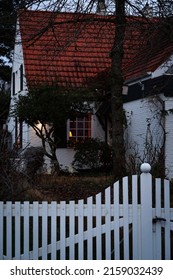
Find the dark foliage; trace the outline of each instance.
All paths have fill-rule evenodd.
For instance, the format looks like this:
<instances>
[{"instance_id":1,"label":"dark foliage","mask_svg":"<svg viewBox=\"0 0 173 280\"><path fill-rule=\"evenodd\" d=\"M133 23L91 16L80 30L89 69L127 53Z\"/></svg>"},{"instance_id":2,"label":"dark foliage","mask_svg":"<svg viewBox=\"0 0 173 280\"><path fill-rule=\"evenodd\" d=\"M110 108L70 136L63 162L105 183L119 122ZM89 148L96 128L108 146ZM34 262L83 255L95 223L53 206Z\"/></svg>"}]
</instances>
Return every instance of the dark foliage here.
<instances>
[{"instance_id":1,"label":"dark foliage","mask_svg":"<svg viewBox=\"0 0 173 280\"><path fill-rule=\"evenodd\" d=\"M76 168L101 169L105 170L106 171L110 170L112 167L112 151L110 146L104 142L97 139L89 139L84 141L76 143L75 151L76 151L74 160L73 164Z\"/></svg>"},{"instance_id":2,"label":"dark foliage","mask_svg":"<svg viewBox=\"0 0 173 280\"><path fill-rule=\"evenodd\" d=\"M0 131L2 131L3 125L5 123L8 116L10 103L10 94L9 92L1 91L0 89Z\"/></svg>"},{"instance_id":3,"label":"dark foliage","mask_svg":"<svg viewBox=\"0 0 173 280\"><path fill-rule=\"evenodd\" d=\"M39 170L40 168L40 171L43 166L44 162L44 149L41 147L31 147L27 148L24 154L24 158L26 165L26 173L28 177L29 178L33 178Z\"/></svg>"}]
</instances>

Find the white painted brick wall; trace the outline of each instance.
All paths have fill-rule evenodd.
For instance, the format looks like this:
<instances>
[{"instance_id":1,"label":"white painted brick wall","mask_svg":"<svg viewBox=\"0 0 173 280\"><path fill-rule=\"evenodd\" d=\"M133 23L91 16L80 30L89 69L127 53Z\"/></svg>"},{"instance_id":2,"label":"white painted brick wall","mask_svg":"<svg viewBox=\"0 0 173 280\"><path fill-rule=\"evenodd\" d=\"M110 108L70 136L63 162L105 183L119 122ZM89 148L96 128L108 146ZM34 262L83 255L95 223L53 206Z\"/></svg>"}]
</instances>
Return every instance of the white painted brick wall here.
<instances>
[{"instance_id":1,"label":"white painted brick wall","mask_svg":"<svg viewBox=\"0 0 173 280\"><path fill-rule=\"evenodd\" d=\"M19 72L20 74L20 67L22 63L23 65L23 51L21 43L21 36L19 30L19 26L17 26L16 37L16 39L15 39L17 43L15 44L13 61L12 72L13 73L15 73L15 96L11 95L11 101L10 105L12 110L15 102L16 97L17 99L18 94L23 94L23 95L27 93L26 79L25 76L25 69L23 66L23 91L21 92L19 91L20 81L20 77ZM12 142L14 145L15 139L15 119L14 117L10 117L8 120L8 129L12 136ZM23 141L24 147L28 145L29 141L29 130L27 125L25 124L23 124ZM13 91L13 82L11 85L11 94Z\"/></svg>"},{"instance_id":2,"label":"white painted brick wall","mask_svg":"<svg viewBox=\"0 0 173 280\"><path fill-rule=\"evenodd\" d=\"M105 132L104 132L102 127L96 115L92 115L91 131L91 134L92 138L97 138L101 140L102 141L104 141L105 137Z\"/></svg>"},{"instance_id":3,"label":"white painted brick wall","mask_svg":"<svg viewBox=\"0 0 173 280\"><path fill-rule=\"evenodd\" d=\"M145 99L135 101L124 104L124 108L128 116L129 114L129 120L130 124L127 130L129 146L133 146L136 142L138 147L139 153L142 158L144 157L144 145L147 128L147 124L150 119L151 123L151 129L154 140L155 143L161 143L161 129L157 118L153 118L157 111L155 106L153 106L151 102L149 104L148 101L149 99L145 98ZM166 174L169 179L173 178L173 114L169 114L165 118L165 132L167 133L165 147L165 162ZM165 101L165 110L173 109L173 98L167 98ZM164 98L162 95L160 97ZM160 142L159 141L160 138Z\"/></svg>"},{"instance_id":4,"label":"white painted brick wall","mask_svg":"<svg viewBox=\"0 0 173 280\"><path fill-rule=\"evenodd\" d=\"M166 165L169 179L173 179L173 113L169 113L169 111L167 116L166 114L165 129L167 133L165 149L166 161ZM168 110L173 109L173 98L167 98L165 101L165 110Z\"/></svg>"},{"instance_id":5,"label":"white painted brick wall","mask_svg":"<svg viewBox=\"0 0 173 280\"><path fill-rule=\"evenodd\" d=\"M137 156L139 156L142 161L151 161L151 153L146 153L147 150L145 148L146 137L149 130L147 129L150 127L152 137L153 145L161 145L162 141L161 129L159 124L158 113L161 106L156 100L150 99L145 98L143 99L130 102L124 104L124 108L126 112L128 123L128 127L126 131L126 137L127 147L130 148L128 151L133 154L137 151Z\"/></svg>"}]
</instances>

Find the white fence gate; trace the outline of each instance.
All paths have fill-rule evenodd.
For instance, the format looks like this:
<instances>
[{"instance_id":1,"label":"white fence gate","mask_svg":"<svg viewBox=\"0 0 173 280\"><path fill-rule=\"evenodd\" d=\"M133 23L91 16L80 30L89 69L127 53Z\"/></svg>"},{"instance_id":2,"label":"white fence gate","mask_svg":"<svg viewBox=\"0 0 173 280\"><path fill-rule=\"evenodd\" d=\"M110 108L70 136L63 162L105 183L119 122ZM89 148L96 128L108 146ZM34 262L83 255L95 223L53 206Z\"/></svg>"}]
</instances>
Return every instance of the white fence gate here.
<instances>
[{"instance_id":1,"label":"white fence gate","mask_svg":"<svg viewBox=\"0 0 173 280\"><path fill-rule=\"evenodd\" d=\"M172 193L170 196L171 190L169 180L153 179L150 173L150 166L144 163L141 167L142 174L140 176L134 175L131 178L125 177L120 181L116 182L113 187L105 188L104 201L101 193L97 194L96 197L89 197L86 202L79 200L76 204L73 200L68 203L64 201L60 203L35 202L31 203L27 202L22 203L18 202L0 202L0 259L72 259L70 260L79 259L108 259L136 259L173 259L173 209L170 204Z\"/></svg>"}]
</instances>

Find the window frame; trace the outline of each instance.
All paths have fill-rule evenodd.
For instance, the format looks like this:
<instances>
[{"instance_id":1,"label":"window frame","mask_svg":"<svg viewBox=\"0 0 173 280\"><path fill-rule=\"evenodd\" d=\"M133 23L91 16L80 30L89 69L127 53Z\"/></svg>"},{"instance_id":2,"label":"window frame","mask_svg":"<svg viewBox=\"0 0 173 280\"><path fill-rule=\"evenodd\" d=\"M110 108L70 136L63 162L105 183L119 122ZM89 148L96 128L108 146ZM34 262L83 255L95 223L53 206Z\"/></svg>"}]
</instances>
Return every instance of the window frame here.
<instances>
[{"instance_id":1,"label":"window frame","mask_svg":"<svg viewBox=\"0 0 173 280\"><path fill-rule=\"evenodd\" d=\"M67 139L68 147L72 147L78 142L82 142L86 140L87 139L91 139L91 124L92 120L91 113L89 113L82 116L76 117L74 120L70 120L69 118L67 125Z\"/></svg>"}]
</instances>

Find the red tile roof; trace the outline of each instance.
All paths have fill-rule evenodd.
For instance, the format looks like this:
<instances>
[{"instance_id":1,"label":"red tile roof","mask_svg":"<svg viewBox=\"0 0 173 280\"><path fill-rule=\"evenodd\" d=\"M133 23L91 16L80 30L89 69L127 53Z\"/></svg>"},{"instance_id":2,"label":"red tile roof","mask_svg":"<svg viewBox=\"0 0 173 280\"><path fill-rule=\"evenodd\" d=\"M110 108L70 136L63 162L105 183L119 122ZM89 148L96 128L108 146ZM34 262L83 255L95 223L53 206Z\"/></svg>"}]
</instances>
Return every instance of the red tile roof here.
<instances>
[{"instance_id":1,"label":"red tile roof","mask_svg":"<svg viewBox=\"0 0 173 280\"><path fill-rule=\"evenodd\" d=\"M164 63L166 64L170 57L173 53L173 40L170 35L172 34L170 34L165 32L165 30L162 31L158 26L154 32L154 33L150 39L146 41L146 43L142 49L136 54L133 60L133 63L127 67L126 72L126 79L130 78L134 78L142 76L150 72L153 72Z\"/></svg>"},{"instance_id":2,"label":"red tile roof","mask_svg":"<svg viewBox=\"0 0 173 280\"><path fill-rule=\"evenodd\" d=\"M21 33L24 56L24 63L28 85L57 83L61 86L66 87L83 87L88 85L88 81L94 79L100 73L106 73L109 71L111 64L110 54L114 38L114 25L112 16L102 16L90 14L57 13L38 11L22 11L19 16L20 29ZM144 72L151 71L157 68L160 64L163 57L162 52L155 54L156 59L144 61L145 53L139 51L143 48L147 50L147 39L152 32L157 20L153 19L144 19L137 17L127 17L127 26L124 44L123 73L125 78L131 78ZM167 51L164 56L169 55ZM173 51L171 46L170 51Z\"/></svg>"}]
</instances>

